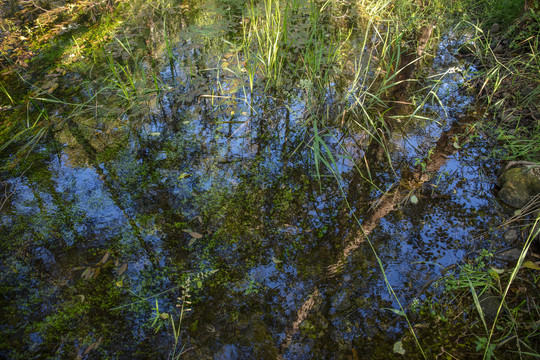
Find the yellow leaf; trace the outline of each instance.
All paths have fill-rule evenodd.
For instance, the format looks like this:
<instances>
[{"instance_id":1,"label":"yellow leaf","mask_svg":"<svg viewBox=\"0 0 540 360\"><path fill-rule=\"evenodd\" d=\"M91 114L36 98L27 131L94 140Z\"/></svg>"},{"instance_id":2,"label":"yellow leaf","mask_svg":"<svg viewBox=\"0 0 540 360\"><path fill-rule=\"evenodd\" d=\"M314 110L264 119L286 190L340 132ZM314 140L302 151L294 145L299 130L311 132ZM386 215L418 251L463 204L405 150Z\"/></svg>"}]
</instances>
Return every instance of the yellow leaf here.
<instances>
[{"instance_id":1,"label":"yellow leaf","mask_svg":"<svg viewBox=\"0 0 540 360\"><path fill-rule=\"evenodd\" d=\"M526 261L523 263L523 267L524 267L535 270L540 270L540 266L538 264L531 261Z\"/></svg>"}]
</instances>

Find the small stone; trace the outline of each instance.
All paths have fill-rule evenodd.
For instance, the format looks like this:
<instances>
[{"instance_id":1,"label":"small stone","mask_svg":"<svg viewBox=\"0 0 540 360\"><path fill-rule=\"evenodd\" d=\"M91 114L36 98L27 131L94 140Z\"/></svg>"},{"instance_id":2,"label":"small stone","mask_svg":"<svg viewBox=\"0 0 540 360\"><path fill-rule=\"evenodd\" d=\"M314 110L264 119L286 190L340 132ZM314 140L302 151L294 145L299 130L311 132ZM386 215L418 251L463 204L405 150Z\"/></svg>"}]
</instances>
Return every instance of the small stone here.
<instances>
[{"instance_id":1,"label":"small stone","mask_svg":"<svg viewBox=\"0 0 540 360\"><path fill-rule=\"evenodd\" d=\"M534 90L534 89L528 86L527 86L523 88L522 88L520 92L521 92L521 95L525 97L532 93Z\"/></svg>"},{"instance_id":2,"label":"small stone","mask_svg":"<svg viewBox=\"0 0 540 360\"><path fill-rule=\"evenodd\" d=\"M223 346L214 354L213 360L237 360L239 356L239 351L236 345L227 344Z\"/></svg>"},{"instance_id":3,"label":"small stone","mask_svg":"<svg viewBox=\"0 0 540 360\"><path fill-rule=\"evenodd\" d=\"M494 23L491 27L490 32L493 33L498 33L500 30L500 25L498 23Z\"/></svg>"},{"instance_id":4,"label":"small stone","mask_svg":"<svg viewBox=\"0 0 540 360\"><path fill-rule=\"evenodd\" d=\"M501 302L501 297L490 294L487 292L483 292L478 298L482 309L484 313L488 318L492 320L496 318L498 314L499 306Z\"/></svg>"},{"instance_id":5,"label":"small stone","mask_svg":"<svg viewBox=\"0 0 540 360\"><path fill-rule=\"evenodd\" d=\"M517 230L513 229L509 229L511 230L506 231L503 236L505 242L513 242L517 240L519 235Z\"/></svg>"},{"instance_id":6,"label":"small stone","mask_svg":"<svg viewBox=\"0 0 540 360\"><path fill-rule=\"evenodd\" d=\"M497 44L497 45L493 50L494 53L499 53L503 52L504 48L505 47L501 44Z\"/></svg>"},{"instance_id":7,"label":"small stone","mask_svg":"<svg viewBox=\"0 0 540 360\"><path fill-rule=\"evenodd\" d=\"M522 249L515 248L511 248L511 249L504 250L495 254L493 258L500 260L510 263L516 263L521 255Z\"/></svg>"},{"instance_id":8,"label":"small stone","mask_svg":"<svg viewBox=\"0 0 540 360\"><path fill-rule=\"evenodd\" d=\"M540 168L515 167L506 171L498 180L498 184L501 188L499 192L499 196L503 202L512 207L519 209L525 206L532 197L540 193L540 177L538 174Z\"/></svg>"}]
</instances>

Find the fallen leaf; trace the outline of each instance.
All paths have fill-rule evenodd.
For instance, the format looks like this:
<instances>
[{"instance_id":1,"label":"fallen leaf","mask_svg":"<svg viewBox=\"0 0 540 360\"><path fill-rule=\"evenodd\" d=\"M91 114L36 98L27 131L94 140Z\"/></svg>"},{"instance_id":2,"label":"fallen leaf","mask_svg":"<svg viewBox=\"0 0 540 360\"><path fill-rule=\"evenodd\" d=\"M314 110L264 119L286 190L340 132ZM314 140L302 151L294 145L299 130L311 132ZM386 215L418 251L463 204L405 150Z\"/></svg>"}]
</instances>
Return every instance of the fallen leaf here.
<instances>
[{"instance_id":1,"label":"fallen leaf","mask_svg":"<svg viewBox=\"0 0 540 360\"><path fill-rule=\"evenodd\" d=\"M89 267L81 274L81 278L83 278L87 280L91 278L93 276L94 272L94 270L90 267Z\"/></svg>"},{"instance_id":2,"label":"fallen leaf","mask_svg":"<svg viewBox=\"0 0 540 360\"><path fill-rule=\"evenodd\" d=\"M418 202L418 198L414 195L413 194L410 198L410 202L413 204L417 204Z\"/></svg>"},{"instance_id":3,"label":"fallen leaf","mask_svg":"<svg viewBox=\"0 0 540 360\"><path fill-rule=\"evenodd\" d=\"M540 266L538 264L531 261L526 261L523 263L523 267L524 267L535 270L540 270Z\"/></svg>"},{"instance_id":4,"label":"fallen leaf","mask_svg":"<svg viewBox=\"0 0 540 360\"><path fill-rule=\"evenodd\" d=\"M100 265L105 264L105 263L108 259L109 258L109 254L107 251L103 257L97 264L98 265Z\"/></svg>"},{"instance_id":5,"label":"fallen leaf","mask_svg":"<svg viewBox=\"0 0 540 360\"><path fill-rule=\"evenodd\" d=\"M129 264L126 263L122 264L122 265L118 271L118 275L120 276L121 275L127 270L128 266L128 265Z\"/></svg>"},{"instance_id":6,"label":"fallen leaf","mask_svg":"<svg viewBox=\"0 0 540 360\"><path fill-rule=\"evenodd\" d=\"M93 343L87 348L83 354L84 355L86 355L93 350L95 346L95 342Z\"/></svg>"},{"instance_id":7,"label":"fallen leaf","mask_svg":"<svg viewBox=\"0 0 540 360\"><path fill-rule=\"evenodd\" d=\"M199 239L203 237L204 236L196 232L189 232L189 235L194 238L197 239Z\"/></svg>"},{"instance_id":8,"label":"fallen leaf","mask_svg":"<svg viewBox=\"0 0 540 360\"><path fill-rule=\"evenodd\" d=\"M403 355L405 354L405 348L404 350L403 345L401 339L394 344L393 349L394 353L397 353Z\"/></svg>"}]
</instances>

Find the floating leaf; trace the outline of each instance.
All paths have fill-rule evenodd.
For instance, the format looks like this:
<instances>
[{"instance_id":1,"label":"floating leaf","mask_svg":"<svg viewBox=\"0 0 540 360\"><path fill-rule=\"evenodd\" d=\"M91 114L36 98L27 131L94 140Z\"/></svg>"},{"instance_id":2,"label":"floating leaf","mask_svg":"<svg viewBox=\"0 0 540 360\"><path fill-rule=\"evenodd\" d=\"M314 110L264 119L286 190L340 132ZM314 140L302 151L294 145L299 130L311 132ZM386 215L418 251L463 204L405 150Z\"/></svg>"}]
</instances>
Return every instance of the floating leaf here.
<instances>
[{"instance_id":1,"label":"floating leaf","mask_svg":"<svg viewBox=\"0 0 540 360\"><path fill-rule=\"evenodd\" d=\"M386 308L386 309L391 311L400 316L406 316L406 315L403 311L396 309L390 308Z\"/></svg>"},{"instance_id":2,"label":"floating leaf","mask_svg":"<svg viewBox=\"0 0 540 360\"><path fill-rule=\"evenodd\" d=\"M156 137L160 136L161 134L161 132L151 132L150 131L149 136Z\"/></svg>"},{"instance_id":3,"label":"floating leaf","mask_svg":"<svg viewBox=\"0 0 540 360\"><path fill-rule=\"evenodd\" d=\"M169 318L169 314L167 313L161 313L160 316L162 319L167 319Z\"/></svg>"},{"instance_id":4,"label":"floating leaf","mask_svg":"<svg viewBox=\"0 0 540 360\"><path fill-rule=\"evenodd\" d=\"M184 173L183 173L179 176L178 177L179 180L186 178L190 176L190 174Z\"/></svg>"},{"instance_id":5,"label":"floating leaf","mask_svg":"<svg viewBox=\"0 0 540 360\"><path fill-rule=\"evenodd\" d=\"M397 353L403 355L405 354L405 349L403 347L402 340L398 341L394 344L393 349L394 353Z\"/></svg>"},{"instance_id":6,"label":"floating leaf","mask_svg":"<svg viewBox=\"0 0 540 360\"><path fill-rule=\"evenodd\" d=\"M196 232L189 232L189 235L194 238L197 239L199 239L203 237L204 236Z\"/></svg>"},{"instance_id":7,"label":"floating leaf","mask_svg":"<svg viewBox=\"0 0 540 360\"><path fill-rule=\"evenodd\" d=\"M197 239L195 238L193 238L189 241L188 246L189 247L190 247L195 243Z\"/></svg>"},{"instance_id":8,"label":"floating leaf","mask_svg":"<svg viewBox=\"0 0 540 360\"><path fill-rule=\"evenodd\" d=\"M94 274L94 270L90 267L89 267L81 274L81 278L83 278L87 280L91 278Z\"/></svg>"},{"instance_id":9,"label":"floating leaf","mask_svg":"<svg viewBox=\"0 0 540 360\"><path fill-rule=\"evenodd\" d=\"M523 264L524 267L535 270L540 270L540 266L538 264L531 261L525 261Z\"/></svg>"},{"instance_id":10,"label":"floating leaf","mask_svg":"<svg viewBox=\"0 0 540 360\"><path fill-rule=\"evenodd\" d=\"M120 288L123 286L123 280L120 280L116 282L115 285Z\"/></svg>"},{"instance_id":11,"label":"floating leaf","mask_svg":"<svg viewBox=\"0 0 540 360\"><path fill-rule=\"evenodd\" d=\"M107 252L103 257L97 264L98 265L106 264L104 263L107 261L109 257L109 252Z\"/></svg>"},{"instance_id":12,"label":"floating leaf","mask_svg":"<svg viewBox=\"0 0 540 360\"><path fill-rule=\"evenodd\" d=\"M93 350L97 350L97 349L100 345L103 339L102 335L98 340L94 342L85 350L84 355L86 355Z\"/></svg>"},{"instance_id":13,"label":"floating leaf","mask_svg":"<svg viewBox=\"0 0 540 360\"><path fill-rule=\"evenodd\" d=\"M272 261L276 264L282 263L282 261L278 259L274 256L272 257Z\"/></svg>"},{"instance_id":14,"label":"floating leaf","mask_svg":"<svg viewBox=\"0 0 540 360\"><path fill-rule=\"evenodd\" d=\"M413 204L417 204L418 202L418 198L414 195L413 194L410 198L410 202Z\"/></svg>"},{"instance_id":15,"label":"floating leaf","mask_svg":"<svg viewBox=\"0 0 540 360\"><path fill-rule=\"evenodd\" d=\"M118 275L122 275L127 269L129 264L125 263L123 264L122 265L118 271Z\"/></svg>"},{"instance_id":16,"label":"floating leaf","mask_svg":"<svg viewBox=\"0 0 540 360\"><path fill-rule=\"evenodd\" d=\"M85 351L83 355L86 355L93 350L95 346L95 342L91 344Z\"/></svg>"}]
</instances>

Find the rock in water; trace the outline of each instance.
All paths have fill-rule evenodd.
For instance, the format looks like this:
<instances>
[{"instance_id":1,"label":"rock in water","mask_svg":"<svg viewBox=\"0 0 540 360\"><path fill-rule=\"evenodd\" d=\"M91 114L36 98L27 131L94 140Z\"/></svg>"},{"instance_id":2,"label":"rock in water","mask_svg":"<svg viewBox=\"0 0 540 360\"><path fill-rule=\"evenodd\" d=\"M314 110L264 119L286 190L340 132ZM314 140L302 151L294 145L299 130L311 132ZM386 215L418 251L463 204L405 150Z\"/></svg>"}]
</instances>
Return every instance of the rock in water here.
<instances>
[{"instance_id":1,"label":"rock in water","mask_svg":"<svg viewBox=\"0 0 540 360\"><path fill-rule=\"evenodd\" d=\"M501 188L499 192L499 196L503 202L515 208L521 208L525 206L532 197L540 193L540 167L532 166L527 167L515 167L508 170L499 178L498 184Z\"/></svg>"},{"instance_id":2,"label":"rock in water","mask_svg":"<svg viewBox=\"0 0 540 360\"><path fill-rule=\"evenodd\" d=\"M221 347L215 355L214 353L213 359L216 360L237 360L239 356L238 353L239 353L238 348L234 345L233 345L228 344Z\"/></svg>"}]
</instances>

